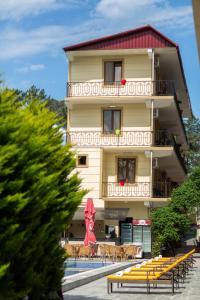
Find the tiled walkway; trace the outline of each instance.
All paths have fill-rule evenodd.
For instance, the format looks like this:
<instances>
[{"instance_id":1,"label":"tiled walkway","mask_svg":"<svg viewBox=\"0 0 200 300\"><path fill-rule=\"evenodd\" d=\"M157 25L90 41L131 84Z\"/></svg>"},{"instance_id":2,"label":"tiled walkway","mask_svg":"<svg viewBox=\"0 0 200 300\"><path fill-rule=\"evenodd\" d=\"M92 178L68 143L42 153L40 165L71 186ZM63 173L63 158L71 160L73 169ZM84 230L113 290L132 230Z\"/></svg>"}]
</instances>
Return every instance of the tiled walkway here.
<instances>
[{"instance_id":1,"label":"tiled walkway","mask_svg":"<svg viewBox=\"0 0 200 300\"><path fill-rule=\"evenodd\" d=\"M65 293L63 298L66 300L144 300L161 300L159 299L165 300L169 299L178 300L200 300L200 258L197 258L194 268L187 277L186 282L180 286L180 288L175 290L175 294L172 296L170 287L160 286L160 288L155 289L151 289L151 294L149 295L146 294L146 288L131 288L131 286L118 289L115 286L114 291L115 292L110 295L107 294L107 289L106 278L103 278L72 290Z\"/></svg>"}]
</instances>

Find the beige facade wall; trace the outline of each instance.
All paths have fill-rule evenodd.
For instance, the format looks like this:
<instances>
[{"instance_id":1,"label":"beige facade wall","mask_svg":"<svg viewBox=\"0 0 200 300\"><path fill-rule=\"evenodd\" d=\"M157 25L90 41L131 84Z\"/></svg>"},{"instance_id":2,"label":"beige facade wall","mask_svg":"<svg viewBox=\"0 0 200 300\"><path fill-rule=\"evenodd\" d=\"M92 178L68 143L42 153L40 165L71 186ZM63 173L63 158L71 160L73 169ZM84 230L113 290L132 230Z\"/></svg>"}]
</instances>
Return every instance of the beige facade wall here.
<instances>
[{"instance_id":1,"label":"beige facade wall","mask_svg":"<svg viewBox=\"0 0 200 300\"><path fill-rule=\"evenodd\" d=\"M100 56L96 57L96 56L90 57L75 57L71 65L70 75L70 79L72 82L97 81L103 81L104 75L104 60L109 60L109 56L104 57ZM129 55L123 56L111 56L110 59L111 60L122 60L123 64L123 72L122 77L128 80L151 80L151 61L148 57L148 55Z\"/></svg>"},{"instance_id":2,"label":"beige facade wall","mask_svg":"<svg viewBox=\"0 0 200 300\"><path fill-rule=\"evenodd\" d=\"M81 187L90 191L84 196L83 201L83 206L86 202L87 198L93 198L95 208L103 208L104 206L104 202L101 198L101 181L102 175L101 177L102 169L101 163L102 159L102 151L99 147L98 149L94 148L89 148L85 149L78 149L76 152L77 155L87 155L88 159L88 163L87 167L77 167L76 170L79 174L79 176L82 180Z\"/></svg>"},{"instance_id":3,"label":"beige facade wall","mask_svg":"<svg viewBox=\"0 0 200 300\"><path fill-rule=\"evenodd\" d=\"M106 182L117 182L117 159L118 157L122 157L127 158L127 157L136 158L136 176L135 181L138 182L149 182L151 181L150 174L150 159L145 156L144 153L140 153L134 152L132 154L128 153L129 154L123 153L125 154L113 153L105 153L103 157L103 181Z\"/></svg>"},{"instance_id":4,"label":"beige facade wall","mask_svg":"<svg viewBox=\"0 0 200 300\"><path fill-rule=\"evenodd\" d=\"M128 80L151 80L151 61L148 57L148 55L133 55L131 56L126 56L124 59L124 77Z\"/></svg>"},{"instance_id":5,"label":"beige facade wall","mask_svg":"<svg viewBox=\"0 0 200 300\"><path fill-rule=\"evenodd\" d=\"M93 105L88 105L74 105L73 109L70 112L70 131L102 131L103 123L103 118L102 113L103 109L109 108L109 106ZM150 130L151 112L149 108L146 108L146 104L126 104L122 105L116 106L116 109L122 109L122 130L142 130L140 131Z\"/></svg>"},{"instance_id":6,"label":"beige facade wall","mask_svg":"<svg viewBox=\"0 0 200 300\"><path fill-rule=\"evenodd\" d=\"M105 208L129 208L129 210L127 216L127 217L131 217L134 219L149 219L149 210L146 206L145 207L143 202L128 202L128 203L125 201L116 202L112 201L112 202L107 201L106 203L105 201ZM117 225L118 221L110 220L105 220L105 224L108 225Z\"/></svg>"}]
</instances>

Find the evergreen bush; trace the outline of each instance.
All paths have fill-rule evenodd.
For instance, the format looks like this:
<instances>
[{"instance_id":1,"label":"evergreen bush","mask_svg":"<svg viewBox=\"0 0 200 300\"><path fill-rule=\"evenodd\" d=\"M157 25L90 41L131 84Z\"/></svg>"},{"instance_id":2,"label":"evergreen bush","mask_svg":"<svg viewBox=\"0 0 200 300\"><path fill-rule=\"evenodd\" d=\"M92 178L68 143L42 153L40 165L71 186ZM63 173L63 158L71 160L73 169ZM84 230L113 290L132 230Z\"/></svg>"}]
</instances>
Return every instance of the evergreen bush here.
<instances>
[{"instance_id":1,"label":"evergreen bush","mask_svg":"<svg viewBox=\"0 0 200 300\"><path fill-rule=\"evenodd\" d=\"M75 166L74 154L71 150L69 145L62 146L62 134L59 130L59 126L54 126L60 121L45 107L45 103L41 103L36 99L26 99L23 103L17 100L17 94L9 89L0 90L0 299L13 300L23 299L27 294L30 300L48 299L49 294L60 289L63 272L63 262L65 258L65 254L59 243L60 235L73 215L86 191L80 190L80 181L73 170Z\"/></svg>"}]
</instances>

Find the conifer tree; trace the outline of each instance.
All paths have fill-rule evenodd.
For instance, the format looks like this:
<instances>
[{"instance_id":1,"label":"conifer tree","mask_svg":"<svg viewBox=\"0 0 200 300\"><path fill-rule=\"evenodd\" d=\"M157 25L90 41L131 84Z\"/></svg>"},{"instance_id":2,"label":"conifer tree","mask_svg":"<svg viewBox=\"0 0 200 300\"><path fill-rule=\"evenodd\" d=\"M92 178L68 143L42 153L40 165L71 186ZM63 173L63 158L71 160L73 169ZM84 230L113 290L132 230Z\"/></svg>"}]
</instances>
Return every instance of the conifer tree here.
<instances>
[{"instance_id":1,"label":"conifer tree","mask_svg":"<svg viewBox=\"0 0 200 300\"><path fill-rule=\"evenodd\" d=\"M44 104L34 99L28 99L23 103L16 101L17 97L16 93L7 89L0 90L0 299L13 300L22 300L27 294L30 300L48 299L49 292L60 289L63 272L64 251L59 244L59 238L80 203L85 191L80 190L80 181L73 170L75 165L74 155L69 146L62 146L62 136L57 125L58 121L54 114L47 109Z\"/></svg>"}]
</instances>

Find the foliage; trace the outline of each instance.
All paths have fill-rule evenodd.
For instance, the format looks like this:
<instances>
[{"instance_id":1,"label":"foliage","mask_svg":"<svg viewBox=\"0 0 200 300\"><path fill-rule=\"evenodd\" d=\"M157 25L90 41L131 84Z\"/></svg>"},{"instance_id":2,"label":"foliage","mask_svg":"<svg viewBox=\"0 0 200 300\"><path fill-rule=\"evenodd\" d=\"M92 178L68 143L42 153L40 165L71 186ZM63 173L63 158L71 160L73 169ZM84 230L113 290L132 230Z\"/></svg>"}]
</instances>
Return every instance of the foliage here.
<instances>
[{"instance_id":1,"label":"foliage","mask_svg":"<svg viewBox=\"0 0 200 300\"><path fill-rule=\"evenodd\" d=\"M189 228L190 222L186 215L177 211L170 205L167 206L159 208L152 212L151 216L153 223L153 227L152 227L154 238L156 237L157 243L159 240L160 244L165 245L169 242L179 241L180 238L183 233Z\"/></svg>"},{"instance_id":2,"label":"foliage","mask_svg":"<svg viewBox=\"0 0 200 300\"><path fill-rule=\"evenodd\" d=\"M185 150L184 152L185 158L186 156L187 167L189 171L193 170L191 169L198 166L199 164L200 166L200 119L198 118L194 118L185 122L186 133L189 145L190 146L189 149Z\"/></svg>"},{"instance_id":3,"label":"foliage","mask_svg":"<svg viewBox=\"0 0 200 300\"><path fill-rule=\"evenodd\" d=\"M172 195L172 199L171 206L180 211L186 213L184 214L189 214L194 213L195 208L200 206L200 166L198 167L193 169L192 173L190 175L186 181L176 189L173 191Z\"/></svg>"},{"instance_id":4,"label":"foliage","mask_svg":"<svg viewBox=\"0 0 200 300\"><path fill-rule=\"evenodd\" d=\"M21 101L22 101L25 99L29 101L31 101L31 99L37 99L42 102L46 102L47 104L47 108L51 111L57 114L63 127L66 127L67 109L64 100L59 101L52 98L46 95L44 89L40 89L36 88L37 87L33 85L25 92L24 92L17 90L17 93L19 97L18 99Z\"/></svg>"},{"instance_id":5,"label":"foliage","mask_svg":"<svg viewBox=\"0 0 200 300\"><path fill-rule=\"evenodd\" d=\"M54 113L48 111L44 104L36 99L27 97L23 103L17 101L18 95L12 91L6 89L0 91L0 210L0 299L13 300L23 299L28 294L30 300L48 299L48 293L53 290L58 290L61 285L61 279L63 275L63 262L65 257L63 250L59 244L59 236L66 227L86 191L80 190L80 181L75 173L71 173L75 166L75 159L69 145L62 147L62 135L59 130L59 126L55 127L57 120Z\"/></svg>"},{"instance_id":6,"label":"foliage","mask_svg":"<svg viewBox=\"0 0 200 300\"><path fill-rule=\"evenodd\" d=\"M155 246L153 246L153 250L155 248L155 252L158 252L159 245L166 245L167 243L171 243L175 241L179 241L182 235L189 229L190 223L190 215L195 211L196 207L200 207L200 167L196 167L192 172L188 178L180 187L176 188L173 192L171 202L167 206L159 208L155 210L151 213L152 222L153 226L152 227L153 235Z\"/></svg>"},{"instance_id":7,"label":"foliage","mask_svg":"<svg viewBox=\"0 0 200 300\"><path fill-rule=\"evenodd\" d=\"M160 255L160 252L162 244L159 238L159 236L154 236L153 242L152 245L152 257L156 257Z\"/></svg>"}]
</instances>

